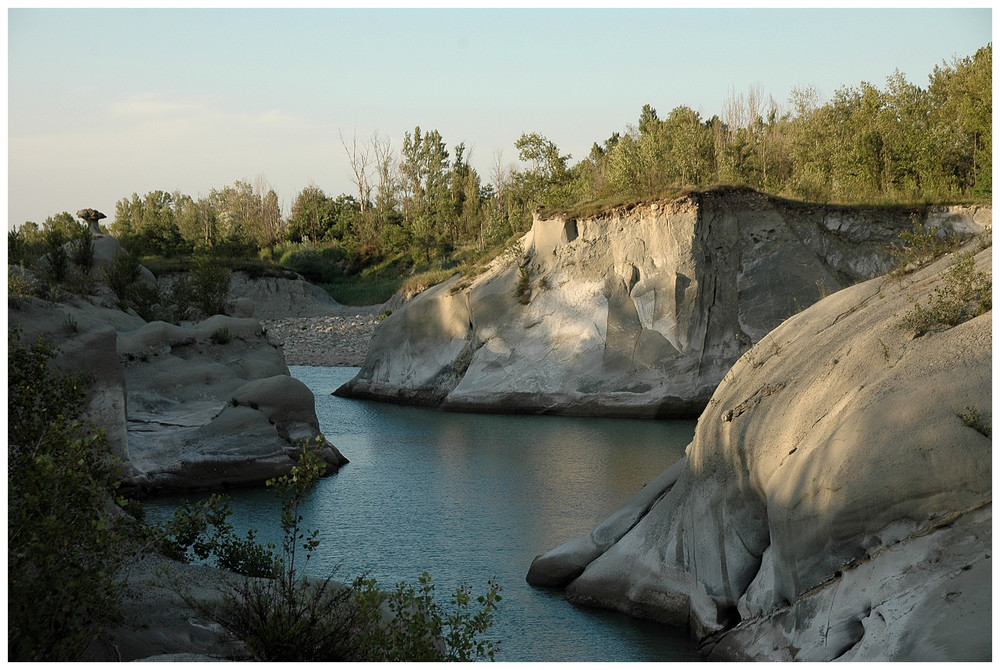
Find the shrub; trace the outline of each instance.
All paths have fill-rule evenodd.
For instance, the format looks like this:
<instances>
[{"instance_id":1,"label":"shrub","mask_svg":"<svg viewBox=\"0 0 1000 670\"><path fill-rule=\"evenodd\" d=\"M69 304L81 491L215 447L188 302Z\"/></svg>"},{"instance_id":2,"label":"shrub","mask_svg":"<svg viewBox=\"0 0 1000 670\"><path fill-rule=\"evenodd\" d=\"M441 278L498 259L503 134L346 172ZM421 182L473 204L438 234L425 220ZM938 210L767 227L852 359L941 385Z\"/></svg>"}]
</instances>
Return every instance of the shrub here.
<instances>
[{"instance_id":1,"label":"shrub","mask_svg":"<svg viewBox=\"0 0 1000 670\"><path fill-rule=\"evenodd\" d=\"M937 327L950 328L982 314L991 309L991 297L992 293L991 278L988 273L975 271L975 255L970 251L959 255L947 272L941 285L934 289L933 295L926 307L918 303L900 322L900 327L922 333Z\"/></svg>"},{"instance_id":2,"label":"shrub","mask_svg":"<svg viewBox=\"0 0 1000 670\"><path fill-rule=\"evenodd\" d=\"M131 284L127 293L129 304L141 318L147 322L157 320L161 317L162 305L162 297L158 287L151 287L141 281L136 281Z\"/></svg>"},{"instance_id":3,"label":"shrub","mask_svg":"<svg viewBox=\"0 0 1000 670\"><path fill-rule=\"evenodd\" d=\"M26 269L22 266L16 268L8 266L8 282L7 289L9 306L16 309L20 308L24 301L33 296L34 292L34 282L27 274Z\"/></svg>"},{"instance_id":4,"label":"shrub","mask_svg":"<svg viewBox=\"0 0 1000 670\"><path fill-rule=\"evenodd\" d=\"M529 271L526 267L519 267L519 277L518 282L515 288L515 295L519 303L523 305L529 304L531 297L531 279Z\"/></svg>"},{"instance_id":5,"label":"shrub","mask_svg":"<svg viewBox=\"0 0 1000 670\"><path fill-rule=\"evenodd\" d=\"M195 260L191 273L193 285L193 296L196 302L196 306L207 316L224 313L226 309L228 295L231 282L231 275L228 269L209 257L201 257Z\"/></svg>"},{"instance_id":6,"label":"shrub","mask_svg":"<svg viewBox=\"0 0 1000 670\"><path fill-rule=\"evenodd\" d=\"M954 233L942 231L937 227L931 227L926 230L913 218L913 229L900 234L901 245L892 247L890 251L895 262L896 266L892 272L892 276L899 277L908 272L923 266L951 251L961 244L961 238Z\"/></svg>"},{"instance_id":7,"label":"shrub","mask_svg":"<svg viewBox=\"0 0 1000 670\"><path fill-rule=\"evenodd\" d=\"M256 531L250 530L245 538L236 537L234 530L228 519L233 509L226 496L214 494L207 501L199 505L185 502L176 510L172 521L164 528L160 544L162 552L176 560L205 560L214 556L219 567L239 574L254 577L275 577L279 575L280 564L273 552L274 544L262 545L256 542Z\"/></svg>"},{"instance_id":8,"label":"shrub","mask_svg":"<svg viewBox=\"0 0 1000 670\"><path fill-rule=\"evenodd\" d=\"M268 481L267 485L276 489L282 500L281 521L283 536L280 558L273 558L274 573L272 579L258 580L246 578L229 583L223 605L213 614L222 626L242 640L252 658L263 661L313 661L346 660L354 643L351 637L353 615L348 607L350 593L329 579L316 581L305 578L305 569L318 544L318 530L308 533L303 529L300 508L308 492L326 469L313 444L304 444L298 462L289 474Z\"/></svg>"},{"instance_id":9,"label":"shrub","mask_svg":"<svg viewBox=\"0 0 1000 670\"><path fill-rule=\"evenodd\" d=\"M501 598L499 585L491 579L487 593L476 598L478 610L474 611L472 592L466 583L457 588L451 599L452 610L447 610L434 600L434 587L429 573L425 572L418 579L418 587L401 581L389 595L379 592L376 580L359 577L353 584L361 634L351 660L376 662L385 661L452 661L467 662L493 659L500 642L481 638L492 626L494 613ZM385 622L382 617L382 604L387 604L391 617Z\"/></svg>"},{"instance_id":10,"label":"shrub","mask_svg":"<svg viewBox=\"0 0 1000 670\"><path fill-rule=\"evenodd\" d=\"M130 304L130 290L132 286L140 277L141 266L136 257L122 249L117 249L111 261L102 268L102 275L109 288L117 298L120 308L127 309Z\"/></svg>"},{"instance_id":11,"label":"shrub","mask_svg":"<svg viewBox=\"0 0 1000 670\"><path fill-rule=\"evenodd\" d=\"M172 283L166 302L169 306L170 317L172 321L177 322L192 319L197 312L194 282L188 277L180 277Z\"/></svg>"},{"instance_id":12,"label":"shrub","mask_svg":"<svg viewBox=\"0 0 1000 670\"><path fill-rule=\"evenodd\" d=\"M78 236L72 241L70 255L73 262L83 273L88 273L92 270L95 260L95 250L93 234L88 227L82 227Z\"/></svg>"},{"instance_id":13,"label":"shrub","mask_svg":"<svg viewBox=\"0 0 1000 670\"><path fill-rule=\"evenodd\" d=\"M51 228L45 231L44 240L46 252L45 257L46 263L45 270L48 278L57 283L65 280L69 270L69 256L65 247L66 238L60 228Z\"/></svg>"},{"instance_id":14,"label":"shrub","mask_svg":"<svg viewBox=\"0 0 1000 670\"><path fill-rule=\"evenodd\" d=\"M117 468L103 433L79 421L85 401L84 380L78 376L57 374L48 367L54 350L40 341L29 347L19 345L20 332L10 331L8 353L8 660L75 660L97 635L103 622L115 619L122 589L116 573L129 555L120 524L109 519L107 509L116 485Z\"/></svg>"},{"instance_id":15,"label":"shrub","mask_svg":"<svg viewBox=\"0 0 1000 670\"><path fill-rule=\"evenodd\" d=\"M216 330L211 334L210 339L213 344L222 345L229 344L232 340L232 335L228 328L223 327Z\"/></svg>"},{"instance_id":16,"label":"shrub","mask_svg":"<svg viewBox=\"0 0 1000 670\"><path fill-rule=\"evenodd\" d=\"M8 265L31 265L36 260L31 252L30 247L31 247L23 230L19 228L8 231Z\"/></svg>"},{"instance_id":17,"label":"shrub","mask_svg":"<svg viewBox=\"0 0 1000 670\"><path fill-rule=\"evenodd\" d=\"M318 250L310 248L301 248L287 250L282 256L280 260L281 265L301 275L311 282L318 283L329 282L335 277L336 273L332 263L325 259Z\"/></svg>"}]
</instances>

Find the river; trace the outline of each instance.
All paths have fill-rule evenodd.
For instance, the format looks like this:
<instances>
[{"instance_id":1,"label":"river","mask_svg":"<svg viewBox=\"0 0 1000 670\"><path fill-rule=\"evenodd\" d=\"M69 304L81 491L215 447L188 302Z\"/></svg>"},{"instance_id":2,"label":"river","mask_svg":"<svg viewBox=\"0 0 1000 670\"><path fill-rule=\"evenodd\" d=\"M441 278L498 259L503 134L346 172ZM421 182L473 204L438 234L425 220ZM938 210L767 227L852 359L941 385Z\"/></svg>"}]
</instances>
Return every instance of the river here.
<instances>
[{"instance_id":1,"label":"river","mask_svg":"<svg viewBox=\"0 0 1000 670\"><path fill-rule=\"evenodd\" d=\"M575 607L565 600L561 591L529 587L524 578L534 556L588 532L682 455L694 432L695 421L659 421L463 414L334 397L331 392L356 374L357 368L295 367L290 372L314 391L321 430L352 462L317 484L304 509L304 526L320 530L320 545L309 567L310 574L348 580L365 571L387 588L402 580L415 584L423 570L431 574L442 605L457 585L466 581L478 595L495 576L502 588L502 601L489 637L502 640L497 661L700 661L686 632L612 612ZM280 539L277 494L264 488L229 491L234 505L233 525L239 530L257 527L262 541ZM146 504L150 520L164 519L186 495L157 498Z\"/></svg>"}]
</instances>

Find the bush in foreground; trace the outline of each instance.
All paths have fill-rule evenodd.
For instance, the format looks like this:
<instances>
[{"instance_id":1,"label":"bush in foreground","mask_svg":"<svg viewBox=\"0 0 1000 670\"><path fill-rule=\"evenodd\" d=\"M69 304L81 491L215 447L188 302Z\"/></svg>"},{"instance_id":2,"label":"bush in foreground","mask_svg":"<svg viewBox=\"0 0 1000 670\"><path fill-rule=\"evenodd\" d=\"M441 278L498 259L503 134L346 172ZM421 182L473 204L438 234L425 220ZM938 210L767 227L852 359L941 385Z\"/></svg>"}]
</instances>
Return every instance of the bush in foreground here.
<instances>
[{"instance_id":1,"label":"bush in foreground","mask_svg":"<svg viewBox=\"0 0 1000 670\"><path fill-rule=\"evenodd\" d=\"M115 619L121 593L118 570L129 554L121 526L110 519L109 510L116 485L117 468L103 433L79 421L85 401L84 380L77 376L56 374L49 366L54 350L40 341L28 347L21 345L19 332L10 330L8 350L8 661L74 661L100 632L101 623Z\"/></svg>"},{"instance_id":2,"label":"bush in foreground","mask_svg":"<svg viewBox=\"0 0 1000 670\"><path fill-rule=\"evenodd\" d=\"M350 586L334 581L331 576L321 579L308 578L305 571L319 543L318 531L306 532L299 508L326 467L313 444L304 444L298 464L287 475L266 482L281 495L283 540L279 554L273 552L275 546L260 547L250 532L245 540L235 539L226 518L231 509L222 497L213 496L200 513L191 505L178 511L172 528L167 534L176 549L192 549L200 559L214 553L222 566L243 572L245 576L228 579L221 607L195 603L198 607L244 643L250 659L262 661L457 661L492 660L500 642L485 639L501 597L499 585L491 581L487 593L475 599L466 584L456 589L449 609L434 600L434 587L427 572L420 577L417 588L401 581L391 593L381 592L375 580L359 576Z\"/></svg>"}]
</instances>

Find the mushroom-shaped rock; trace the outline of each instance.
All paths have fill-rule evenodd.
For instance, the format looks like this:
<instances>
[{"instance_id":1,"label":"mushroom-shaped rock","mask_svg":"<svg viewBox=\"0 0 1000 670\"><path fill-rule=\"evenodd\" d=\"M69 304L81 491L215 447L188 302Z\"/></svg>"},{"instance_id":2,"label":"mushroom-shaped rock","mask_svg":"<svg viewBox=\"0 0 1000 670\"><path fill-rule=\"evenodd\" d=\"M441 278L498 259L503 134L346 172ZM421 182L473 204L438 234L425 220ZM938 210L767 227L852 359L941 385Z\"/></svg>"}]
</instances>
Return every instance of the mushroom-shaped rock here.
<instances>
[{"instance_id":1,"label":"mushroom-shaped rock","mask_svg":"<svg viewBox=\"0 0 1000 670\"><path fill-rule=\"evenodd\" d=\"M98 222L102 219L107 218L106 215L95 209L90 208L86 208L78 211L76 215L87 223L92 233L101 234Z\"/></svg>"}]
</instances>

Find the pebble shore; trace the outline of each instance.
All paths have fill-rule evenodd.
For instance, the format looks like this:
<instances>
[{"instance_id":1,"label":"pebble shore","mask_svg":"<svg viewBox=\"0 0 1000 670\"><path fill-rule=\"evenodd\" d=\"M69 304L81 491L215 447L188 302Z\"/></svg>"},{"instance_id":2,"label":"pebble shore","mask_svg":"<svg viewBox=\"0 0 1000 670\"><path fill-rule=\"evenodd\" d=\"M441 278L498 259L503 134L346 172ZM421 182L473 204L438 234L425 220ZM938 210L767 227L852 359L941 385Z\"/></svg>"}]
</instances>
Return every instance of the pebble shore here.
<instances>
[{"instance_id":1,"label":"pebble shore","mask_svg":"<svg viewBox=\"0 0 1000 670\"><path fill-rule=\"evenodd\" d=\"M358 314L351 316L330 316L295 318L261 321L269 340L273 343L282 347L286 364L290 366L296 365L330 367L360 367L365 359L371 338L379 319L376 314Z\"/></svg>"}]
</instances>

